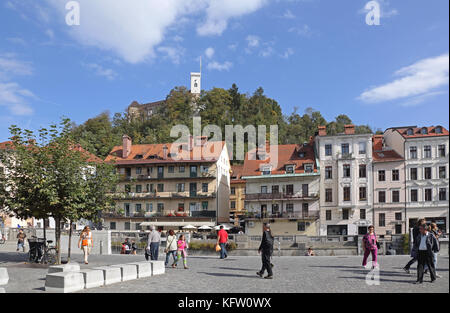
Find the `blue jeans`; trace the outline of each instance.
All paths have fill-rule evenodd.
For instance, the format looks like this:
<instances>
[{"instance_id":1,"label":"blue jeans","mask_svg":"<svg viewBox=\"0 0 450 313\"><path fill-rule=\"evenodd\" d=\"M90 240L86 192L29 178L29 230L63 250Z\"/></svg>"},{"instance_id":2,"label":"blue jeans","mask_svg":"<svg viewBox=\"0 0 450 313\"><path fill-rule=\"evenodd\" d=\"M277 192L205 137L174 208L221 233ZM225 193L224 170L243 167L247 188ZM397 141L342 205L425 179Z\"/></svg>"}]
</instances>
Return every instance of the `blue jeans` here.
<instances>
[{"instance_id":1,"label":"blue jeans","mask_svg":"<svg viewBox=\"0 0 450 313\"><path fill-rule=\"evenodd\" d=\"M435 269L436 272L437 270L437 258L438 254L437 252L433 252L433 261ZM424 270L429 270L428 266L426 265L425 264Z\"/></svg>"},{"instance_id":2,"label":"blue jeans","mask_svg":"<svg viewBox=\"0 0 450 313\"><path fill-rule=\"evenodd\" d=\"M23 249L21 250L25 251L25 247L24 242L18 242L17 247L17 251L19 251L19 249Z\"/></svg>"},{"instance_id":3,"label":"blue jeans","mask_svg":"<svg viewBox=\"0 0 450 313\"><path fill-rule=\"evenodd\" d=\"M166 253L165 266L167 266L169 262L170 256L171 255L172 255L174 262L175 263L176 263L177 257L176 253L177 251L175 250L171 250L173 251L169 251Z\"/></svg>"},{"instance_id":4,"label":"blue jeans","mask_svg":"<svg viewBox=\"0 0 450 313\"><path fill-rule=\"evenodd\" d=\"M159 244L158 242L153 242L150 244L150 248L151 260L158 260Z\"/></svg>"},{"instance_id":5,"label":"blue jeans","mask_svg":"<svg viewBox=\"0 0 450 313\"><path fill-rule=\"evenodd\" d=\"M226 244L227 243L221 243L219 244L221 248L220 253L220 258L223 259L226 257L227 257Z\"/></svg>"}]
</instances>

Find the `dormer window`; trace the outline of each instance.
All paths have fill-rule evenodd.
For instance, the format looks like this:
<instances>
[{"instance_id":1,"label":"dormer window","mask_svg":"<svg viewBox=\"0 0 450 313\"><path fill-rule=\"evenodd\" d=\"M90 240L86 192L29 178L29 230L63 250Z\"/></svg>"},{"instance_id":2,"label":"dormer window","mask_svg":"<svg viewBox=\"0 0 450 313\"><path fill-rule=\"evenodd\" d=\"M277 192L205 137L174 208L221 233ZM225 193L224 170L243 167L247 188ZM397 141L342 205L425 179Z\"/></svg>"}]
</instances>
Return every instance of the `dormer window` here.
<instances>
[{"instance_id":1,"label":"dormer window","mask_svg":"<svg viewBox=\"0 0 450 313\"><path fill-rule=\"evenodd\" d=\"M425 127L424 126L421 130L421 134L426 135L424 134L428 134L428 129Z\"/></svg>"},{"instance_id":2,"label":"dormer window","mask_svg":"<svg viewBox=\"0 0 450 313\"><path fill-rule=\"evenodd\" d=\"M412 136L414 133L412 128L410 128L407 130L407 134L408 136Z\"/></svg>"},{"instance_id":3,"label":"dormer window","mask_svg":"<svg viewBox=\"0 0 450 313\"><path fill-rule=\"evenodd\" d=\"M442 127L441 126L437 126L435 129L435 133L440 134L442 134Z\"/></svg>"},{"instance_id":4,"label":"dormer window","mask_svg":"<svg viewBox=\"0 0 450 313\"><path fill-rule=\"evenodd\" d=\"M304 158L305 156L305 152L301 151L300 151L298 155L300 158Z\"/></svg>"},{"instance_id":5,"label":"dormer window","mask_svg":"<svg viewBox=\"0 0 450 313\"><path fill-rule=\"evenodd\" d=\"M304 165L305 173L312 173L313 171L313 164L306 164Z\"/></svg>"},{"instance_id":6,"label":"dormer window","mask_svg":"<svg viewBox=\"0 0 450 313\"><path fill-rule=\"evenodd\" d=\"M270 175L271 173L271 167L269 166L265 166L263 167L262 168L262 175Z\"/></svg>"},{"instance_id":7,"label":"dormer window","mask_svg":"<svg viewBox=\"0 0 450 313\"><path fill-rule=\"evenodd\" d=\"M285 166L286 172L286 174L293 174L294 172L294 170L295 166L293 165L287 165Z\"/></svg>"},{"instance_id":8,"label":"dormer window","mask_svg":"<svg viewBox=\"0 0 450 313\"><path fill-rule=\"evenodd\" d=\"M139 154L135 156L135 159L142 159L143 157L143 155L141 154Z\"/></svg>"}]
</instances>

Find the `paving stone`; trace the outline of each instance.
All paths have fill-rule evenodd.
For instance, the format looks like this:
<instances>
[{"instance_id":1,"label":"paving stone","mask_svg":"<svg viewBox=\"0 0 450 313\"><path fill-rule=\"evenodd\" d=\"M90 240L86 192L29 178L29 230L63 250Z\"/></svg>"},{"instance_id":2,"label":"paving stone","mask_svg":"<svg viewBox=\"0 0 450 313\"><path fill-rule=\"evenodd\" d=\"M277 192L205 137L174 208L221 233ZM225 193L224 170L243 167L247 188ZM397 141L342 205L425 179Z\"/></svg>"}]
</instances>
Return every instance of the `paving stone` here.
<instances>
[{"instance_id":1,"label":"paving stone","mask_svg":"<svg viewBox=\"0 0 450 313\"><path fill-rule=\"evenodd\" d=\"M85 285L84 281L83 274L79 272L61 272L55 273L47 274L46 278L45 287L45 292L60 293L66 293L78 291L84 289Z\"/></svg>"}]
</instances>

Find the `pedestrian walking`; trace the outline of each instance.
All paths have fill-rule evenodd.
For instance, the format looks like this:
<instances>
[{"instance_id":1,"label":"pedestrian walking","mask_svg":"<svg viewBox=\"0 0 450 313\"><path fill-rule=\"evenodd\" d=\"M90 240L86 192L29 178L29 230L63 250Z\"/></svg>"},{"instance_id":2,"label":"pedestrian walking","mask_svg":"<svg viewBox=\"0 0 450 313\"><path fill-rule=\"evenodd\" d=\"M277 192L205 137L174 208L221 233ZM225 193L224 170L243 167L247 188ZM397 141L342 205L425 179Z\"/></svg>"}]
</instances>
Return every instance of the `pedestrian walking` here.
<instances>
[{"instance_id":1,"label":"pedestrian walking","mask_svg":"<svg viewBox=\"0 0 450 313\"><path fill-rule=\"evenodd\" d=\"M217 243L220 247L221 248L220 253L220 259L224 259L228 257L227 253L226 246L228 242L228 234L223 225L222 226L221 224L220 229L218 232L218 236Z\"/></svg>"},{"instance_id":2,"label":"pedestrian walking","mask_svg":"<svg viewBox=\"0 0 450 313\"><path fill-rule=\"evenodd\" d=\"M177 243L177 256L176 260L172 265L173 268L176 268L178 262L182 257L183 259L183 261L184 269L188 269L187 264L187 254L188 244L183 234L181 234Z\"/></svg>"},{"instance_id":3,"label":"pedestrian walking","mask_svg":"<svg viewBox=\"0 0 450 313\"><path fill-rule=\"evenodd\" d=\"M274 239L270 229L270 223L263 223L263 234L261 243L257 253L261 253L262 261L262 267L260 271L256 273L258 276L263 277L265 270L267 270L268 275L263 278L268 279L273 279L272 265L270 261L273 251L273 247Z\"/></svg>"},{"instance_id":4,"label":"pedestrian walking","mask_svg":"<svg viewBox=\"0 0 450 313\"><path fill-rule=\"evenodd\" d=\"M131 254L133 255L137 255L137 250L138 248L136 243L135 240L132 240L131 243Z\"/></svg>"},{"instance_id":5,"label":"pedestrian walking","mask_svg":"<svg viewBox=\"0 0 450 313\"><path fill-rule=\"evenodd\" d=\"M126 238L124 242L122 243L121 254L130 254L132 250L131 243L129 239L130 238Z\"/></svg>"},{"instance_id":6,"label":"pedestrian walking","mask_svg":"<svg viewBox=\"0 0 450 313\"><path fill-rule=\"evenodd\" d=\"M437 247L437 251L435 252L433 252L433 261L435 269L435 274L436 278L442 278L442 276L437 273L437 262L438 252L440 251L440 247L439 238L442 233L441 232L437 226L437 224L433 222L430 225L430 233L434 235L436 239ZM425 266L425 275L429 269L428 266Z\"/></svg>"},{"instance_id":7,"label":"pedestrian walking","mask_svg":"<svg viewBox=\"0 0 450 313\"><path fill-rule=\"evenodd\" d=\"M315 256L315 253L313 249L311 248L313 247L309 247L306 253L305 252L305 256Z\"/></svg>"},{"instance_id":8,"label":"pedestrian walking","mask_svg":"<svg viewBox=\"0 0 450 313\"><path fill-rule=\"evenodd\" d=\"M160 232L157 231L155 226L153 224L151 227L151 233L149 234L148 241L147 249L151 252L150 253L151 260L158 260L159 249L161 238Z\"/></svg>"},{"instance_id":9,"label":"pedestrian walking","mask_svg":"<svg viewBox=\"0 0 450 313\"><path fill-rule=\"evenodd\" d=\"M411 260L407 263L405 267L403 268L405 272L410 273L410 269L411 265L415 263L417 260L417 251L415 248L414 240L416 240L416 239L420 233L419 229L421 225L426 225L426 221L423 217L422 219L419 219L416 225L413 229L412 234L412 238L409 239L413 241L413 246L411 250Z\"/></svg>"},{"instance_id":10,"label":"pedestrian walking","mask_svg":"<svg viewBox=\"0 0 450 313\"><path fill-rule=\"evenodd\" d=\"M377 267L377 262L378 248L379 244L377 240L377 237L374 231L374 227L375 226L371 225L368 228L368 232L363 238L362 242L362 246L364 253L362 265L365 268L367 264L367 260L370 254L372 254L372 269L376 267Z\"/></svg>"},{"instance_id":11,"label":"pedestrian walking","mask_svg":"<svg viewBox=\"0 0 450 313\"><path fill-rule=\"evenodd\" d=\"M90 226L85 226L80 235L80 237L78 243L78 247L83 250L85 264L88 264L88 257L93 246L93 240L92 233L89 227Z\"/></svg>"},{"instance_id":12,"label":"pedestrian walking","mask_svg":"<svg viewBox=\"0 0 450 313\"><path fill-rule=\"evenodd\" d=\"M26 235L21 227L19 230L19 234L18 232L17 237L18 242L17 243L17 247L16 251L19 251L21 248L24 253L25 251L25 243Z\"/></svg>"},{"instance_id":13,"label":"pedestrian walking","mask_svg":"<svg viewBox=\"0 0 450 313\"><path fill-rule=\"evenodd\" d=\"M431 278L432 283L436 280L435 269L433 259L433 253L438 251L438 245L436 237L430 232L427 225L422 224L419 228L420 233L415 240L415 246L417 253L418 266L417 269L417 280L414 284L419 284L423 283L424 270L425 266L428 266Z\"/></svg>"},{"instance_id":14,"label":"pedestrian walking","mask_svg":"<svg viewBox=\"0 0 450 313\"><path fill-rule=\"evenodd\" d=\"M166 253L165 266L169 266L168 265L171 254L173 258L173 264L176 263L177 255L177 237L172 229L168 231L168 234L166 242L166 246L164 252Z\"/></svg>"}]
</instances>

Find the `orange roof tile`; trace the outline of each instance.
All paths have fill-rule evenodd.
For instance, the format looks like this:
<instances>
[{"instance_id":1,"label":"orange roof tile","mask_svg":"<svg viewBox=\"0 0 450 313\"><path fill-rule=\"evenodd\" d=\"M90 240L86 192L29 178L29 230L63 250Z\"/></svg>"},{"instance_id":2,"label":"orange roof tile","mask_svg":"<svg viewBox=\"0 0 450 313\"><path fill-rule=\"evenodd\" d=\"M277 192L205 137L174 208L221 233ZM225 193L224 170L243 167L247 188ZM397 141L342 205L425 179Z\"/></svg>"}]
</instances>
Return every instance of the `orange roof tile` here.
<instances>
[{"instance_id":1,"label":"orange roof tile","mask_svg":"<svg viewBox=\"0 0 450 313\"><path fill-rule=\"evenodd\" d=\"M413 138L433 137L438 136L449 136L449 133L447 129L439 125L438 126L424 127L416 127L418 126L410 127L403 127L393 128L397 131L406 139ZM443 132L437 134L436 130L439 126ZM422 134L422 129L426 129L427 133L426 134ZM408 134L408 130L412 130L412 134Z\"/></svg>"}]
</instances>

